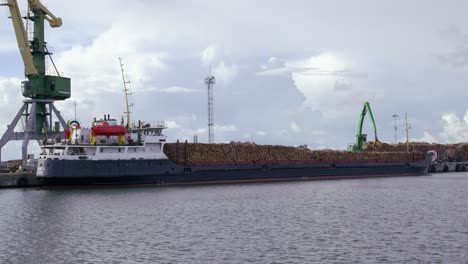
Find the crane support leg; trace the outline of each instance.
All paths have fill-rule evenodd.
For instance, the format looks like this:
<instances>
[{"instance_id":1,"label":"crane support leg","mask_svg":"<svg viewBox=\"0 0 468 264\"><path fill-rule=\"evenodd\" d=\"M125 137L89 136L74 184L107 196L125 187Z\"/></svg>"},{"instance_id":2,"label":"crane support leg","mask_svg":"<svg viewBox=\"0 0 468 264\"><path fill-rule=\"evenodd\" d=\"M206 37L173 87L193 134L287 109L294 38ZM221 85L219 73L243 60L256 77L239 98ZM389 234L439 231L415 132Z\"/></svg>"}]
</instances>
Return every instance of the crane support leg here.
<instances>
[{"instance_id":1,"label":"crane support leg","mask_svg":"<svg viewBox=\"0 0 468 264\"><path fill-rule=\"evenodd\" d=\"M32 102L30 112L30 116L29 116L25 131L24 132L24 136L22 146L22 162L23 168L25 168L27 161L27 149L30 138L34 138L30 135L34 133L34 131L36 120L36 109L37 105L36 102Z\"/></svg>"},{"instance_id":2,"label":"crane support leg","mask_svg":"<svg viewBox=\"0 0 468 264\"><path fill-rule=\"evenodd\" d=\"M1 160L1 150L7 142L11 140L15 140L15 135L14 130L18 122L25 111L27 111L28 104L26 103L24 103L24 104L14 118L10 125L8 125L7 129L0 139L0 162Z\"/></svg>"},{"instance_id":3,"label":"crane support leg","mask_svg":"<svg viewBox=\"0 0 468 264\"><path fill-rule=\"evenodd\" d=\"M28 99L24 101L24 103L3 135L0 140L0 162L1 160L1 151L5 144L12 140L17 140L22 141L22 164L24 169L27 164L28 148L28 144L30 140L43 140L49 138L56 138L61 136L62 132L53 130L53 120L52 115L55 114L55 116L60 123L63 129L68 129L67 123L54 105L52 100ZM49 122L49 125L45 126L46 131L36 131L36 124L37 120L36 118L40 105L48 105L49 113L48 112L49 118L45 122ZM22 132L16 132L14 131L18 123L22 116L25 116L26 124Z\"/></svg>"},{"instance_id":4,"label":"crane support leg","mask_svg":"<svg viewBox=\"0 0 468 264\"><path fill-rule=\"evenodd\" d=\"M68 129L68 125L66 121L63 118L60 113L61 112L57 110L57 108L52 104L54 103L50 103L50 107L53 111L55 114L61 125L64 129ZM52 112L49 113L52 114Z\"/></svg>"}]
</instances>

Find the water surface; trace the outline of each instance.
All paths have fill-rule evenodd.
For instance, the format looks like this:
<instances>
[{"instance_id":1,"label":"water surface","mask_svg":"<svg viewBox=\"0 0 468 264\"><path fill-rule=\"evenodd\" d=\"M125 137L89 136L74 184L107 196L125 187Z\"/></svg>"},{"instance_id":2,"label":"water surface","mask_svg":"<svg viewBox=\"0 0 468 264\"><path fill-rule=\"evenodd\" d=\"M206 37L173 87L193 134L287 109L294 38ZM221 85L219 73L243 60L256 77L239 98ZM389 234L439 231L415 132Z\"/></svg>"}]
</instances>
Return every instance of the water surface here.
<instances>
[{"instance_id":1,"label":"water surface","mask_svg":"<svg viewBox=\"0 0 468 264\"><path fill-rule=\"evenodd\" d=\"M432 176L318 181L173 187L156 187L58 190L18 189L0 190L0 263L312 263L468 263L468 173L447 173Z\"/></svg>"}]
</instances>

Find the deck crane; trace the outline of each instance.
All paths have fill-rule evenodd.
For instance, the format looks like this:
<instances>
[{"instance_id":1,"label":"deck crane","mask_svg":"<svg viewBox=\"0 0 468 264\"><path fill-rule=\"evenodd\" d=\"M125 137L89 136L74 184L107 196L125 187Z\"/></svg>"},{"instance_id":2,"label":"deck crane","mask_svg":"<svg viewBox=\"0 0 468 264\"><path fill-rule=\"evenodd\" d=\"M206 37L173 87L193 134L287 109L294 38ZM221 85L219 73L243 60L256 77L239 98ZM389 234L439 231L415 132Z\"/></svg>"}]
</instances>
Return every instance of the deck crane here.
<instances>
[{"instance_id":1,"label":"deck crane","mask_svg":"<svg viewBox=\"0 0 468 264\"><path fill-rule=\"evenodd\" d=\"M366 115L368 112L371 119L373 126L375 139L373 143L374 146L378 146L381 144L377 136L377 130L376 125L371 109L369 102L365 101L360 117L357 134L356 137L356 144L349 146L348 146L347 150L350 151L363 151L363 143L367 141L367 136L366 134L362 134L363 122Z\"/></svg>"},{"instance_id":2,"label":"deck crane","mask_svg":"<svg viewBox=\"0 0 468 264\"><path fill-rule=\"evenodd\" d=\"M23 164L26 165L27 151L27 146L30 139L42 140L59 135L60 125L65 129L68 128L67 124L53 104L55 100L64 100L70 98L71 94L71 83L70 78L62 77L58 72L47 48L45 39L44 28L45 20L48 20L50 26L55 28L62 26L62 20L54 15L38 0L28 0L28 10L25 19L33 21L34 25L33 39L29 40L27 31L25 26L16 0L9 0L0 5L9 7L14 30L19 49L24 65L24 74L27 79L21 83L22 92L23 96L28 98L23 101L23 105L5 132L0 140L0 150L9 140L23 140L22 150ZM45 59L48 55L56 71L56 75L46 75ZM23 132L14 132L15 127L22 116L26 117L26 125ZM53 112L59 121L52 125L52 116Z\"/></svg>"}]
</instances>

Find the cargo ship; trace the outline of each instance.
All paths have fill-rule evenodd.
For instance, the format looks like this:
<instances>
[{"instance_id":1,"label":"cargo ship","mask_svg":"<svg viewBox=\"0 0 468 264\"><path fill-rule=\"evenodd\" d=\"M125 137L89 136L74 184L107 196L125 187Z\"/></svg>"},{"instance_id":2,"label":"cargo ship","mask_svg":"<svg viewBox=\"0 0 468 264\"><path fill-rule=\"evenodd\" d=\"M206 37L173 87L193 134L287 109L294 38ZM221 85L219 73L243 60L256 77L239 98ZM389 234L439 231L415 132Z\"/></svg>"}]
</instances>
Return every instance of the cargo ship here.
<instances>
[{"instance_id":1,"label":"cargo ship","mask_svg":"<svg viewBox=\"0 0 468 264\"><path fill-rule=\"evenodd\" d=\"M127 129L121 121L120 126L115 119L105 116L103 120L95 121L90 130L82 128L77 122L72 122L64 140L43 142L37 168L37 178L46 186L104 186L127 185L179 185L225 183L279 181L356 178L371 177L408 176L426 175L431 158L421 153L361 153L341 151L320 152L290 147L232 143L233 144L197 144L184 142L166 143L167 136L162 133L165 128L164 122L158 122L153 124L141 122Z\"/></svg>"}]
</instances>

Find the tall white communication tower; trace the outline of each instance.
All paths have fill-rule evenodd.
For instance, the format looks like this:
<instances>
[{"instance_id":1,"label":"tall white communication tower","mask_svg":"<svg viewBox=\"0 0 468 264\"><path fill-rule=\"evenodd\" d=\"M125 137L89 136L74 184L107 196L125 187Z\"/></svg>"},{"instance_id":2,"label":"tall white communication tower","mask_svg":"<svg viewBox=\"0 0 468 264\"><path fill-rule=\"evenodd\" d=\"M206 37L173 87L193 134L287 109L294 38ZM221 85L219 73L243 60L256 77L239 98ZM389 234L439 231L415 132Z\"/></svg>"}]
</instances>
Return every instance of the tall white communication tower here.
<instances>
[{"instance_id":1,"label":"tall white communication tower","mask_svg":"<svg viewBox=\"0 0 468 264\"><path fill-rule=\"evenodd\" d=\"M214 76L211 75L211 66L210 69L209 76L205 78L205 84L207 84L208 96L208 142L210 143L214 143L214 120L213 99L213 88L216 81Z\"/></svg>"}]
</instances>

